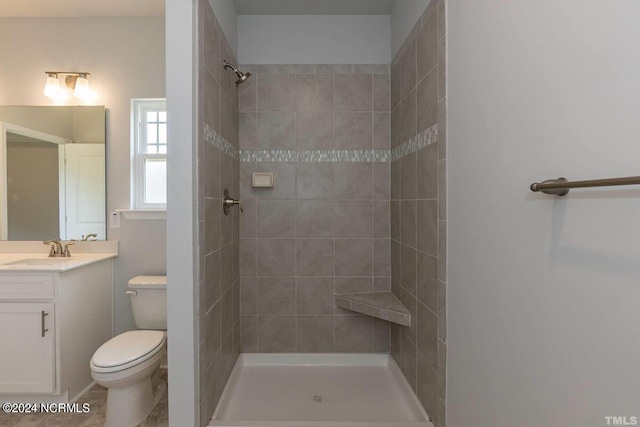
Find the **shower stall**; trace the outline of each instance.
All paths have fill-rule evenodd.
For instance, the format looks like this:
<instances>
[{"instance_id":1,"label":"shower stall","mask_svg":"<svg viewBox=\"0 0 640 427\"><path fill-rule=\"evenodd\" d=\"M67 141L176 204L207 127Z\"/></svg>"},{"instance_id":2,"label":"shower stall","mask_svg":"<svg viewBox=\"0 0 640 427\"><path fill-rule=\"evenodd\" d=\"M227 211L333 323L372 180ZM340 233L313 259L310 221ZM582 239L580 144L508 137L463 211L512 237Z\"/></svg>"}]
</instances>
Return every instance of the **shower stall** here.
<instances>
[{"instance_id":1,"label":"shower stall","mask_svg":"<svg viewBox=\"0 0 640 427\"><path fill-rule=\"evenodd\" d=\"M446 106L444 0L432 0L390 64L239 64L208 1L198 2L198 121L197 168L199 248L198 315L200 425L235 426L444 426L446 369Z\"/></svg>"}]
</instances>

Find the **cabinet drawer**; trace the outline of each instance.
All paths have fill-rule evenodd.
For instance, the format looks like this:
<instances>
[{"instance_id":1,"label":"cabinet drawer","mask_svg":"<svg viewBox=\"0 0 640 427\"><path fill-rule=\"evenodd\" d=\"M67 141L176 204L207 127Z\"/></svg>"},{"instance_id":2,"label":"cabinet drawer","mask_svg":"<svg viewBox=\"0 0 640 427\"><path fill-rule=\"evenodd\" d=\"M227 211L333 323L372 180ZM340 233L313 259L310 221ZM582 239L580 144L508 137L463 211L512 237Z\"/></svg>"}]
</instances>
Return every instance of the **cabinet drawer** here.
<instances>
[{"instance_id":1,"label":"cabinet drawer","mask_svg":"<svg viewBox=\"0 0 640 427\"><path fill-rule=\"evenodd\" d=\"M54 278L52 275L32 276L23 276L19 275L13 276L8 276L2 275L0 278L0 300L44 299L54 299Z\"/></svg>"}]
</instances>

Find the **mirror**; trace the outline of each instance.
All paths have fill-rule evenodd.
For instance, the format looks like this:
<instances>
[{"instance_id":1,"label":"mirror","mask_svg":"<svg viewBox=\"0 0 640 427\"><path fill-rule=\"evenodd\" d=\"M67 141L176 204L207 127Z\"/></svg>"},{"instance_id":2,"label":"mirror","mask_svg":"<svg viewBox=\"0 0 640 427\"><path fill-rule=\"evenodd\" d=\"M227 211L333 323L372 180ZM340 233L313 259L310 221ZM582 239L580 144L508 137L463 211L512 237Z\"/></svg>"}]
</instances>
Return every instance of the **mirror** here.
<instances>
[{"instance_id":1,"label":"mirror","mask_svg":"<svg viewBox=\"0 0 640 427\"><path fill-rule=\"evenodd\" d=\"M0 108L0 240L37 240L60 239L65 240L106 239L105 178L105 108L101 106L94 107L76 106L22 106Z\"/></svg>"}]
</instances>

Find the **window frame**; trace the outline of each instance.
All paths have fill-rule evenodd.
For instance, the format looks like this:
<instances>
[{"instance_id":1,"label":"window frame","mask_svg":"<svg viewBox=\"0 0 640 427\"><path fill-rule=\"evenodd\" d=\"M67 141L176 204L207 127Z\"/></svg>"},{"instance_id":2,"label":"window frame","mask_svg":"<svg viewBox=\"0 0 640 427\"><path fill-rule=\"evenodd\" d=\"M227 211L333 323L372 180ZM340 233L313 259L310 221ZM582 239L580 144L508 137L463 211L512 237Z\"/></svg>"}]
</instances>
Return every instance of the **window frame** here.
<instances>
[{"instance_id":1,"label":"window frame","mask_svg":"<svg viewBox=\"0 0 640 427\"><path fill-rule=\"evenodd\" d=\"M166 203L146 203L144 199L145 193L145 161L152 159L156 159L168 161L167 157L167 153L146 153L146 132L147 128L146 113L153 111L162 111L166 112L166 98L135 98L131 100L131 208L134 210L166 210ZM170 143L167 139L167 145Z\"/></svg>"}]
</instances>

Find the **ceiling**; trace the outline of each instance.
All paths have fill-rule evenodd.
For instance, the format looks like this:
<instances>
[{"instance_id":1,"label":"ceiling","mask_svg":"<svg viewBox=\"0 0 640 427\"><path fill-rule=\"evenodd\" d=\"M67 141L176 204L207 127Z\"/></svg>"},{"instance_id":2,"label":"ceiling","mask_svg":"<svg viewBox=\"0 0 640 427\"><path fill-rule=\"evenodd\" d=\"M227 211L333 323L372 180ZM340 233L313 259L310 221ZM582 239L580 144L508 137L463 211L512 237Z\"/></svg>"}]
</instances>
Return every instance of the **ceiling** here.
<instances>
[{"instance_id":1,"label":"ceiling","mask_svg":"<svg viewBox=\"0 0 640 427\"><path fill-rule=\"evenodd\" d=\"M396 0L234 0L238 14L263 15L372 15L389 15Z\"/></svg>"},{"instance_id":2,"label":"ceiling","mask_svg":"<svg viewBox=\"0 0 640 427\"><path fill-rule=\"evenodd\" d=\"M0 0L0 17L104 17L127 16L165 16L165 0L80 0Z\"/></svg>"},{"instance_id":3,"label":"ceiling","mask_svg":"<svg viewBox=\"0 0 640 427\"><path fill-rule=\"evenodd\" d=\"M165 0L39 0L0 0L0 17L105 17L128 16L165 16ZM268 15L389 15L396 0L233 0L238 14Z\"/></svg>"}]
</instances>

